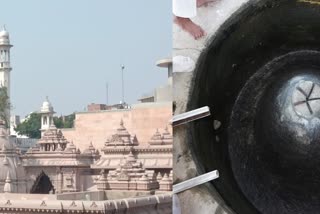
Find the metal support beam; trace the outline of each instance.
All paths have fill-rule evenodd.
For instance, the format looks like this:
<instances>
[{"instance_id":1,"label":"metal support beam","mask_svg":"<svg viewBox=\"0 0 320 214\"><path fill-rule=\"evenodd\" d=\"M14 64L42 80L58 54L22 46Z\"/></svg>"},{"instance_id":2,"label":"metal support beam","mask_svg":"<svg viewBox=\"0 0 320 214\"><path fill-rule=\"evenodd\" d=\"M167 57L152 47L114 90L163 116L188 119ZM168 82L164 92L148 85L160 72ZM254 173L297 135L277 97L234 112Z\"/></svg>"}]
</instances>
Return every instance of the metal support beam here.
<instances>
[{"instance_id":1,"label":"metal support beam","mask_svg":"<svg viewBox=\"0 0 320 214\"><path fill-rule=\"evenodd\" d=\"M178 193L194 187L205 183L212 180L216 179L219 177L219 173L216 169L215 171L210 172L196 177L179 183L174 185L173 186L173 194L177 194Z\"/></svg>"},{"instance_id":2,"label":"metal support beam","mask_svg":"<svg viewBox=\"0 0 320 214\"><path fill-rule=\"evenodd\" d=\"M177 115L173 116L172 120L169 122L173 125L171 126L177 126L188 123L192 121L200 119L211 115L210 110L208 106L207 106L200 108L190 111Z\"/></svg>"}]
</instances>

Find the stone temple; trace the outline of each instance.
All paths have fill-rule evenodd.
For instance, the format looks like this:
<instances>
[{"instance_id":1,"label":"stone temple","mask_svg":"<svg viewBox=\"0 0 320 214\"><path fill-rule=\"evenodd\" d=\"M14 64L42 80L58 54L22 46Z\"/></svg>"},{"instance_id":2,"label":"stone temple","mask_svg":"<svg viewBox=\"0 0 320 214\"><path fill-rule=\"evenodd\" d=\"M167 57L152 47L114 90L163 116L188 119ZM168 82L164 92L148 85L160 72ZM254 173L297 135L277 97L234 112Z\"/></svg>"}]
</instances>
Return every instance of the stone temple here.
<instances>
[{"instance_id":1,"label":"stone temple","mask_svg":"<svg viewBox=\"0 0 320 214\"><path fill-rule=\"evenodd\" d=\"M92 142L81 143L81 149L77 147L77 137L74 141L65 137L64 132L56 127L53 122L54 109L48 98L43 103L39 111L41 115L41 138L23 154L10 137L4 123L0 121L0 213L171 213L172 189L172 146L173 140L169 124L154 130L154 133L146 143L141 143L138 135L130 133L126 127L126 120L120 119L114 123L113 132L106 137L103 142L96 143L101 146L96 148ZM6 87L10 88L9 82L11 69L9 50L11 46L9 40L9 33L4 29L0 34L0 80Z\"/></svg>"}]
</instances>

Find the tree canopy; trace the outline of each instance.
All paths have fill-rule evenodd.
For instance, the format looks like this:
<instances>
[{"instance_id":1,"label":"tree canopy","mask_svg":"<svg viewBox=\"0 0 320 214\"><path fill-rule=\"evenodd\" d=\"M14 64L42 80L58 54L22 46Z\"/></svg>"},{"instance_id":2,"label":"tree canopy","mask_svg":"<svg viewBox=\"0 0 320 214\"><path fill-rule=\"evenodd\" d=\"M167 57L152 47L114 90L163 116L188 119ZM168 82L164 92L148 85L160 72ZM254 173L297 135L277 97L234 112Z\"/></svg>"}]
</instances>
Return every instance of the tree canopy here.
<instances>
[{"instance_id":1,"label":"tree canopy","mask_svg":"<svg viewBox=\"0 0 320 214\"><path fill-rule=\"evenodd\" d=\"M33 113L29 115L29 116L25 121L17 125L18 126L14 130L20 135L25 135L31 138L38 138L38 140L41 136L41 130L40 132L41 124L41 114L37 113ZM57 128L72 128L74 123L75 115L74 113L67 116L54 117L53 119L54 123Z\"/></svg>"},{"instance_id":2,"label":"tree canopy","mask_svg":"<svg viewBox=\"0 0 320 214\"><path fill-rule=\"evenodd\" d=\"M41 124L41 115L37 113L33 113L29 115L29 116L26 120L16 126L15 131L20 135L24 135L29 137L30 138L35 138L39 139L41 136L41 130L40 132Z\"/></svg>"},{"instance_id":3,"label":"tree canopy","mask_svg":"<svg viewBox=\"0 0 320 214\"><path fill-rule=\"evenodd\" d=\"M53 118L55 126L58 128L72 128L74 125L75 115L74 113L66 116L55 117Z\"/></svg>"},{"instance_id":4,"label":"tree canopy","mask_svg":"<svg viewBox=\"0 0 320 214\"><path fill-rule=\"evenodd\" d=\"M5 127L9 128L10 124L10 111L11 105L9 99L9 97L7 91L7 87L2 86L1 88L0 86L0 120L4 121Z\"/></svg>"}]
</instances>

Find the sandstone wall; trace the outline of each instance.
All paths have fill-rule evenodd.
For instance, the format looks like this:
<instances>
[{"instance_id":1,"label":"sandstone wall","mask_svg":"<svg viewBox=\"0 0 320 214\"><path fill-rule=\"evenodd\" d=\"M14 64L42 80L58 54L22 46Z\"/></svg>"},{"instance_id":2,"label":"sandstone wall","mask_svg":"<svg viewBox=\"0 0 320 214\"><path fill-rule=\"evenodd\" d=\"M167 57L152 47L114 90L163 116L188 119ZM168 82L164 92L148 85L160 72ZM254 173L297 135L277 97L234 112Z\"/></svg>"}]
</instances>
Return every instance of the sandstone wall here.
<instances>
[{"instance_id":1,"label":"sandstone wall","mask_svg":"<svg viewBox=\"0 0 320 214\"><path fill-rule=\"evenodd\" d=\"M98 149L102 148L107 138L114 134L119 125L121 119L123 119L125 128L126 127L130 134L136 134L137 137L140 144L146 144L158 128L161 133L167 125L171 133L169 122L172 116L172 102L167 102L163 103L142 103L133 105L131 109L90 112L81 112L76 114L75 125L73 129L62 129L62 131L67 140L72 141L82 151L87 148L90 142Z\"/></svg>"}]
</instances>

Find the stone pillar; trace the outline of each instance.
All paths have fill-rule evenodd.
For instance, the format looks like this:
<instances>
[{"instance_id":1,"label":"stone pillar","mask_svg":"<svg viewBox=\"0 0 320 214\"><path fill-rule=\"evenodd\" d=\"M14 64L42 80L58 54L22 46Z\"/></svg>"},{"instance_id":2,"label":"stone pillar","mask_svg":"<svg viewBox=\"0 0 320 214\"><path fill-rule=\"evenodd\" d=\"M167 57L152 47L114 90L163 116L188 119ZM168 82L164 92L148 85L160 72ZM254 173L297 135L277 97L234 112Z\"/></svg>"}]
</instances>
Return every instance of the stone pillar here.
<instances>
[{"instance_id":1,"label":"stone pillar","mask_svg":"<svg viewBox=\"0 0 320 214\"><path fill-rule=\"evenodd\" d=\"M63 183L63 176L62 172L61 167L57 167L56 174L57 172L57 177L56 175L57 179L56 184L57 184L56 187L56 193L62 193Z\"/></svg>"}]
</instances>

